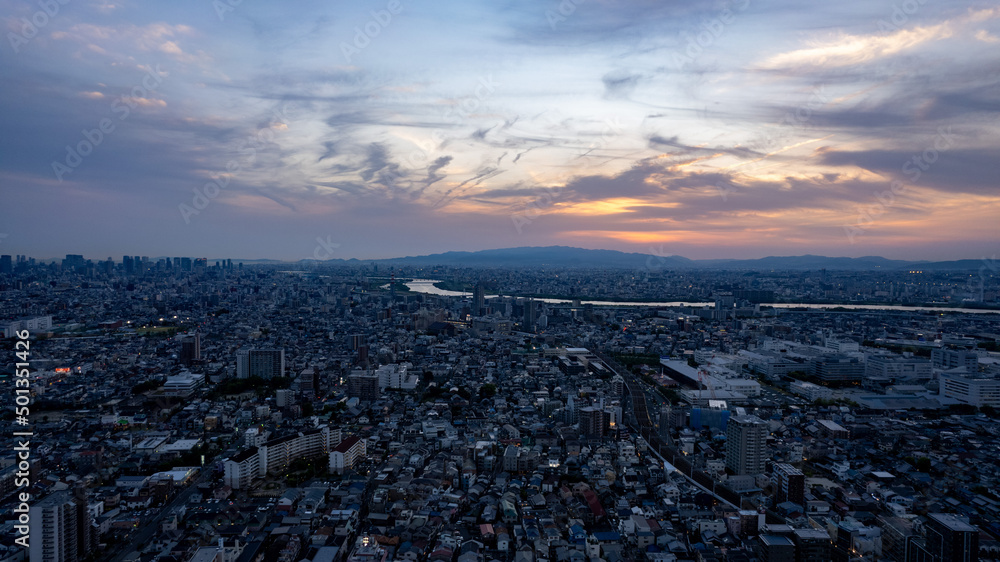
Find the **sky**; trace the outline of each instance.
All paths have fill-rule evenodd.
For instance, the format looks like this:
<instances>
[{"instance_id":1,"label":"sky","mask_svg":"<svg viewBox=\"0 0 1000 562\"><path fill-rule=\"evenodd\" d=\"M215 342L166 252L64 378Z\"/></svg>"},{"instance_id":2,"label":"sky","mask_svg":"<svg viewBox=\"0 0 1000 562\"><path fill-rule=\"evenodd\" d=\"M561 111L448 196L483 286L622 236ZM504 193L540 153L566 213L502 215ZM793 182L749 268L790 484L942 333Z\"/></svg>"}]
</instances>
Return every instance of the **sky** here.
<instances>
[{"instance_id":1,"label":"sky","mask_svg":"<svg viewBox=\"0 0 1000 562\"><path fill-rule=\"evenodd\" d=\"M459 250L558 245L703 258L739 258L810 254L943 260L1000 254L1000 6L992 1L893 0L684 2L672 0L449 0L266 1L0 0L0 253L49 258L73 253L96 259L131 255L261 259L384 258Z\"/></svg>"}]
</instances>

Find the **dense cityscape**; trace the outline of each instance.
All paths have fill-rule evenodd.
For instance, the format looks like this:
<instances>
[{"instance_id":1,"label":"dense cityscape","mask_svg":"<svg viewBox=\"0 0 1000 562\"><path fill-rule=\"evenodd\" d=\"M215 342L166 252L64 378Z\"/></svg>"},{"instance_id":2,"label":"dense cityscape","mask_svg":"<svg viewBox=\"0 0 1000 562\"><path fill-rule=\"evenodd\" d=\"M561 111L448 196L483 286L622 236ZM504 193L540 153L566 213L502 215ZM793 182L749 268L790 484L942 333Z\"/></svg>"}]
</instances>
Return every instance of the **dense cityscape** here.
<instances>
[{"instance_id":1,"label":"dense cityscape","mask_svg":"<svg viewBox=\"0 0 1000 562\"><path fill-rule=\"evenodd\" d=\"M300 263L264 266L224 260L132 257L95 261L74 255L42 263L23 256L0 257L0 327L16 362L3 365L4 381L27 391L4 394L4 424L9 435L31 435L0 460L5 530L0 560L151 562L526 561L606 560L849 561L989 560L1000 556L1000 330L996 276L989 272L689 271L550 268L470 268ZM609 303L618 299L684 300L695 304Z\"/></svg>"}]
</instances>

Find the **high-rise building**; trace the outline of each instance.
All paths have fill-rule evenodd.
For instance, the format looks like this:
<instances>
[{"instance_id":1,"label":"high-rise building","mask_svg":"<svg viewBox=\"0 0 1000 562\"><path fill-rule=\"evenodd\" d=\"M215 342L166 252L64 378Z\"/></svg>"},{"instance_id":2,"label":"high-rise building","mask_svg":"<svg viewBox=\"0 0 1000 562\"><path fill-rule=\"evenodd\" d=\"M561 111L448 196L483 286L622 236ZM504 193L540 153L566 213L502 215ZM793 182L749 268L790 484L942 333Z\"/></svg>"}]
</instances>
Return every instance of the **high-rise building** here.
<instances>
[{"instance_id":1,"label":"high-rise building","mask_svg":"<svg viewBox=\"0 0 1000 562\"><path fill-rule=\"evenodd\" d=\"M979 558L979 529L954 515L945 513L933 513L928 515L928 519L926 527L926 546L933 559L954 562L977 562Z\"/></svg>"},{"instance_id":2,"label":"high-rise building","mask_svg":"<svg viewBox=\"0 0 1000 562\"><path fill-rule=\"evenodd\" d=\"M65 258L62 262L62 266L63 270L75 270L83 267L86 263L86 261L82 255L67 254Z\"/></svg>"},{"instance_id":3,"label":"high-rise building","mask_svg":"<svg viewBox=\"0 0 1000 562\"><path fill-rule=\"evenodd\" d=\"M726 456L726 467L735 475L753 475L763 473L767 459L766 438L768 433L767 424L757 416L749 415L732 417L727 423Z\"/></svg>"},{"instance_id":4,"label":"high-rise building","mask_svg":"<svg viewBox=\"0 0 1000 562\"><path fill-rule=\"evenodd\" d=\"M90 551L91 543L91 525L84 492L80 492L83 497L74 497L73 493L64 490L50 495L39 501L30 508L30 539L29 554L30 562L74 562L84 559Z\"/></svg>"},{"instance_id":5,"label":"high-rise building","mask_svg":"<svg viewBox=\"0 0 1000 562\"><path fill-rule=\"evenodd\" d=\"M237 351L237 378L259 377L266 379L285 376L285 361L283 349L242 349Z\"/></svg>"},{"instance_id":6,"label":"high-rise building","mask_svg":"<svg viewBox=\"0 0 1000 562\"><path fill-rule=\"evenodd\" d=\"M882 532L882 554L884 559L889 562L909 562L915 559L915 552L914 541L917 537L914 531L913 521L899 517L890 517L881 514L877 519Z\"/></svg>"},{"instance_id":7,"label":"high-rise building","mask_svg":"<svg viewBox=\"0 0 1000 562\"><path fill-rule=\"evenodd\" d=\"M772 477L775 490L775 504L786 502L791 502L805 507L804 501L804 474L798 469L789 464L779 463L774 466L774 471Z\"/></svg>"},{"instance_id":8,"label":"high-rise building","mask_svg":"<svg viewBox=\"0 0 1000 562\"><path fill-rule=\"evenodd\" d=\"M622 376L616 374L611 381L611 386L612 394L619 397L624 396L625 390L626 389L625 382Z\"/></svg>"},{"instance_id":9,"label":"high-rise building","mask_svg":"<svg viewBox=\"0 0 1000 562\"><path fill-rule=\"evenodd\" d=\"M527 331L533 331L535 327L537 316L537 302L529 298L524 304L524 309L523 328Z\"/></svg>"},{"instance_id":10,"label":"high-rise building","mask_svg":"<svg viewBox=\"0 0 1000 562\"><path fill-rule=\"evenodd\" d=\"M609 428L610 414L602 409L594 407L587 407L579 409L579 424L581 436L587 438L600 438L605 436Z\"/></svg>"},{"instance_id":11,"label":"high-rise building","mask_svg":"<svg viewBox=\"0 0 1000 562\"><path fill-rule=\"evenodd\" d=\"M13 264L11 255L0 255L0 274L13 274Z\"/></svg>"},{"instance_id":12,"label":"high-rise building","mask_svg":"<svg viewBox=\"0 0 1000 562\"><path fill-rule=\"evenodd\" d=\"M378 374L370 374L358 371L348 376L347 383L348 388L346 393L350 397L355 397L365 401L373 401L378 399L381 393L380 386L380 378Z\"/></svg>"},{"instance_id":13,"label":"high-rise building","mask_svg":"<svg viewBox=\"0 0 1000 562\"><path fill-rule=\"evenodd\" d=\"M354 334L347 336L348 348L354 351L358 350L361 346L365 344L365 337L361 334Z\"/></svg>"},{"instance_id":14,"label":"high-rise building","mask_svg":"<svg viewBox=\"0 0 1000 562\"><path fill-rule=\"evenodd\" d=\"M200 345L200 334L196 332L197 333L185 335L180 337L181 348L180 353L180 362L188 367L195 362L201 360Z\"/></svg>"},{"instance_id":15,"label":"high-rise building","mask_svg":"<svg viewBox=\"0 0 1000 562\"><path fill-rule=\"evenodd\" d=\"M473 314L477 316L481 315L485 313L485 292L482 283L477 283L473 292Z\"/></svg>"},{"instance_id":16,"label":"high-rise building","mask_svg":"<svg viewBox=\"0 0 1000 562\"><path fill-rule=\"evenodd\" d=\"M719 320L723 321L728 319L734 315L735 311L735 301L734 296L730 293L723 293L716 297L714 310L712 312L714 320Z\"/></svg>"}]
</instances>

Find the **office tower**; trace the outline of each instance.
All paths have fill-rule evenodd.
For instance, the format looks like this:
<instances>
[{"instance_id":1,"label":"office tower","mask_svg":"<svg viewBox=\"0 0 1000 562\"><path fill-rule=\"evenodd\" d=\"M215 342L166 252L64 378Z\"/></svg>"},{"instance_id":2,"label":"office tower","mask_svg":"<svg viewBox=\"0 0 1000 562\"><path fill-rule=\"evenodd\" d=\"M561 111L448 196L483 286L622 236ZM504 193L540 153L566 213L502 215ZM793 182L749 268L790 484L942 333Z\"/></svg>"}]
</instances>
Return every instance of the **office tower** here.
<instances>
[{"instance_id":1,"label":"office tower","mask_svg":"<svg viewBox=\"0 0 1000 562\"><path fill-rule=\"evenodd\" d=\"M523 328L527 331L533 331L535 327L537 311L536 302L529 298L524 305L524 313Z\"/></svg>"},{"instance_id":2,"label":"office tower","mask_svg":"<svg viewBox=\"0 0 1000 562\"><path fill-rule=\"evenodd\" d=\"M285 367L284 349L242 349L237 351L237 378L259 377L266 379L278 377L284 377Z\"/></svg>"},{"instance_id":3,"label":"office tower","mask_svg":"<svg viewBox=\"0 0 1000 562\"><path fill-rule=\"evenodd\" d=\"M473 314L478 316L485 313L485 293L481 282L476 284L473 294Z\"/></svg>"},{"instance_id":4,"label":"office tower","mask_svg":"<svg viewBox=\"0 0 1000 562\"><path fill-rule=\"evenodd\" d=\"M935 560L959 562L977 562L979 558L979 530L973 526L952 514L940 513L928 514L928 519L926 527L926 546L928 551Z\"/></svg>"},{"instance_id":5,"label":"office tower","mask_svg":"<svg viewBox=\"0 0 1000 562\"><path fill-rule=\"evenodd\" d=\"M180 337L181 346L180 361L184 365L189 366L195 362L201 360L200 345L200 333L195 333Z\"/></svg>"},{"instance_id":6,"label":"office tower","mask_svg":"<svg viewBox=\"0 0 1000 562\"><path fill-rule=\"evenodd\" d=\"M30 562L75 562L84 559L90 550L91 542L89 514L87 510L85 491L81 491L76 497L69 491L56 492L39 501L30 508L30 541L29 554Z\"/></svg>"},{"instance_id":7,"label":"office tower","mask_svg":"<svg viewBox=\"0 0 1000 562\"><path fill-rule=\"evenodd\" d=\"M187 257L180 258L181 262L181 269L188 272L192 270L192 262L191 258Z\"/></svg>"},{"instance_id":8,"label":"office tower","mask_svg":"<svg viewBox=\"0 0 1000 562\"><path fill-rule=\"evenodd\" d=\"M775 492L774 504L778 504L788 501L804 507L804 474L796 468L788 464L781 463L775 465L772 480L774 484Z\"/></svg>"},{"instance_id":9,"label":"office tower","mask_svg":"<svg viewBox=\"0 0 1000 562\"><path fill-rule=\"evenodd\" d=\"M727 424L726 457L726 467L735 475L753 475L763 473L767 456L766 452L767 423L756 416L750 415L732 417Z\"/></svg>"},{"instance_id":10,"label":"office tower","mask_svg":"<svg viewBox=\"0 0 1000 562\"><path fill-rule=\"evenodd\" d=\"M9 255L2 255L0 258L0 274L13 274L13 268L12 257Z\"/></svg>"},{"instance_id":11,"label":"office tower","mask_svg":"<svg viewBox=\"0 0 1000 562\"><path fill-rule=\"evenodd\" d=\"M65 258L62 262L62 266L63 270L76 270L81 268L85 266L86 262L82 255L67 254Z\"/></svg>"}]
</instances>

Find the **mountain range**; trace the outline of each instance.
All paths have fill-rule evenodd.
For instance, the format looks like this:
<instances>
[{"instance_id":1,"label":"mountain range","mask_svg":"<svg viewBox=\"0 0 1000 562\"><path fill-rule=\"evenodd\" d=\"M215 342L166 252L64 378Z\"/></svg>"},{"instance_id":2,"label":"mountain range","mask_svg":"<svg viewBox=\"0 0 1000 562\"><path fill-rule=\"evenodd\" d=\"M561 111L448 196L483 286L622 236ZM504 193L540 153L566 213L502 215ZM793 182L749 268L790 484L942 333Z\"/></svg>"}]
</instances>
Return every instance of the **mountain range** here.
<instances>
[{"instance_id":1,"label":"mountain range","mask_svg":"<svg viewBox=\"0 0 1000 562\"><path fill-rule=\"evenodd\" d=\"M302 264L354 265L369 264L394 266L510 267L601 268L667 270L682 269L779 270L815 270L819 269L869 271L881 270L896 271L916 268L927 271L957 271L978 270L985 262L978 259L964 259L952 261L918 261L894 260L876 256L869 256L854 258L811 255L793 256L774 256L752 259L710 259L694 260L678 255L663 256L607 250L596 250L562 246L493 249L472 252L454 251L427 255L371 260L346 259L316 260L300 260ZM245 263L288 263L272 260L239 260Z\"/></svg>"}]
</instances>

